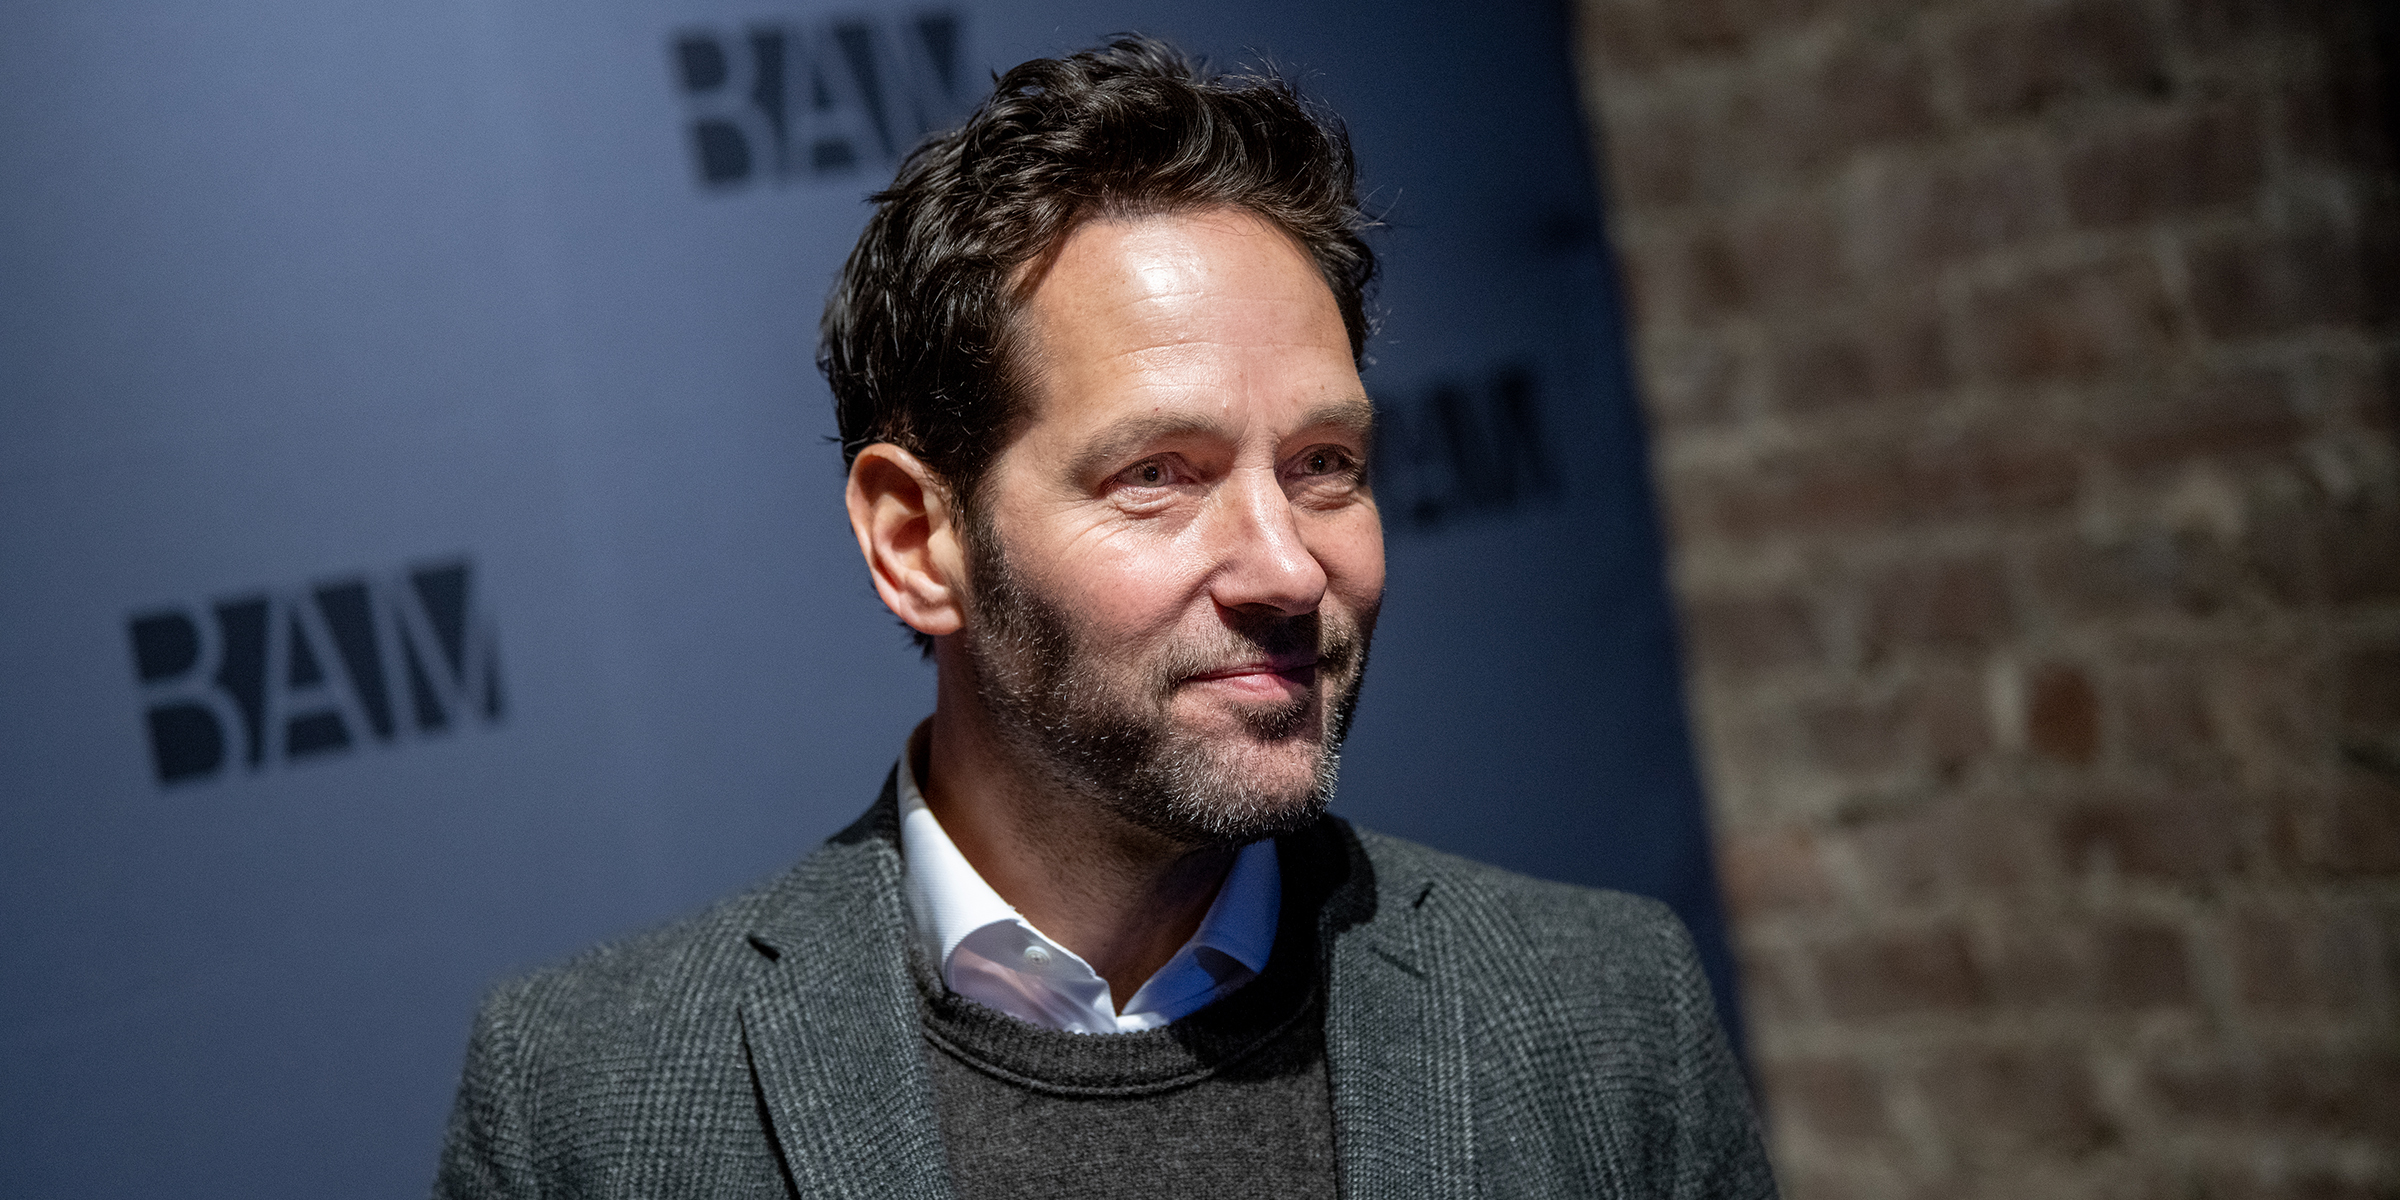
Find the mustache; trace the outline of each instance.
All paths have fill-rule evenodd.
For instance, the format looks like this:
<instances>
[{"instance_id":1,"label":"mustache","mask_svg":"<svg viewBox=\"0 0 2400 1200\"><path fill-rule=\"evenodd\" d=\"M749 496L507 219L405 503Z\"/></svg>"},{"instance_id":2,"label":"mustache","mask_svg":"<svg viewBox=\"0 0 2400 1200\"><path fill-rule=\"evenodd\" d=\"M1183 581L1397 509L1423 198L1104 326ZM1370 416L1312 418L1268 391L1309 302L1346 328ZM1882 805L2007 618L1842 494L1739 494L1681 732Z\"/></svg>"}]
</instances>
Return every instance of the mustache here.
<instances>
[{"instance_id":1,"label":"mustache","mask_svg":"<svg viewBox=\"0 0 2400 1200\"><path fill-rule=\"evenodd\" d=\"M1167 653L1159 671L1168 687L1183 679L1257 661L1311 658L1318 672L1338 678L1356 665L1363 653L1367 635L1362 624L1347 619L1327 622L1319 611L1296 615L1233 613L1227 622L1205 639L1197 638L1176 644Z\"/></svg>"}]
</instances>

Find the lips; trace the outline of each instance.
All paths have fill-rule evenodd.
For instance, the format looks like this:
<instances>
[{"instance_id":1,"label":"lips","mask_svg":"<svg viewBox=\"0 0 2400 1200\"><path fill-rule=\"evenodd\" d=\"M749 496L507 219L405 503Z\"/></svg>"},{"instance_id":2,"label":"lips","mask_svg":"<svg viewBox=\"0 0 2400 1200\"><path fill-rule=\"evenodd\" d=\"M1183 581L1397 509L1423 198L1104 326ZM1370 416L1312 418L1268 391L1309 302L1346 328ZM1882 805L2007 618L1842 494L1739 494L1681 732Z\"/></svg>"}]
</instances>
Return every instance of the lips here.
<instances>
[{"instance_id":1,"label":"lips","mask_svg":"<svg viewBox=\"0 0 2400 1200\"><path fill-rule=\"evenodd\" d=\"M1291 655L1250 661L1186 676L1184 682L1204 682L1260 676L1296 677L1313 675L1319 663L1316 655Z\"/></svg>"}]
</instances>

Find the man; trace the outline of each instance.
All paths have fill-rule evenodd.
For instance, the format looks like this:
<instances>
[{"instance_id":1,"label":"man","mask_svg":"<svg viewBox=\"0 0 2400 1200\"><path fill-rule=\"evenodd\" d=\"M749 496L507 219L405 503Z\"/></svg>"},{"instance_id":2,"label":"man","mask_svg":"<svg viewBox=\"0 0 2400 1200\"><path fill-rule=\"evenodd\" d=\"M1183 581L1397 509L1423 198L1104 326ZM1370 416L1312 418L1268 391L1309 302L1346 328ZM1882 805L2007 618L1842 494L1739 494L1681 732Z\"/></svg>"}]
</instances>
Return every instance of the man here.
<instances>
[{"instance_id":1,"label":"man","mask_svg":"<svg viewBox=\"0 0 2400 1200\"><path fill-rule=\"evenodd\" d=\"M868 813L782 879L694 918L498 990L480 1014L436 1192L448 1196L1437 1195L1772 1196L1773 1185L1689 941L1662 905L1536 881L1361 832L1326 814L1384 583L1380 527L1366 475L1372 413L1358 374L1372 270L1346 140L1274 80L1206 78L1159 43L1137 40L1012 70L968 123L913 154L872 217L827 309L822 362L839 403L850 518L877 592L938 664L937 701Z\"/></svg>"}]
</instances>

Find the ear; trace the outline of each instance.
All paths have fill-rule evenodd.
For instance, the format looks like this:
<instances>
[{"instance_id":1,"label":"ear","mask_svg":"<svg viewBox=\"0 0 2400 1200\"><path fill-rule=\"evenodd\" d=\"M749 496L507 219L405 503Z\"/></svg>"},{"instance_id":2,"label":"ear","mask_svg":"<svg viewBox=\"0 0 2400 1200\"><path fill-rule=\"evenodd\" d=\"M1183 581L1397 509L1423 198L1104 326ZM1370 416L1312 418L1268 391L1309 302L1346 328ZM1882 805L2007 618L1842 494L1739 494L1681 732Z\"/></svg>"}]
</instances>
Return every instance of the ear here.
<instances>
[{"instance_id":1,"label":"ear","mask_svg":"<svg viewBox=\"0 0 2400 1200\"><path fill-rule=\"evenodd\" d=\"M964 556L961 531L946 487L920 459L896 445L878 442L861 450L850 467L845 495L849 518L879 596L891 611L914 630L937 637L956 632L963 623Z\"/></svg>"}]
</instances>

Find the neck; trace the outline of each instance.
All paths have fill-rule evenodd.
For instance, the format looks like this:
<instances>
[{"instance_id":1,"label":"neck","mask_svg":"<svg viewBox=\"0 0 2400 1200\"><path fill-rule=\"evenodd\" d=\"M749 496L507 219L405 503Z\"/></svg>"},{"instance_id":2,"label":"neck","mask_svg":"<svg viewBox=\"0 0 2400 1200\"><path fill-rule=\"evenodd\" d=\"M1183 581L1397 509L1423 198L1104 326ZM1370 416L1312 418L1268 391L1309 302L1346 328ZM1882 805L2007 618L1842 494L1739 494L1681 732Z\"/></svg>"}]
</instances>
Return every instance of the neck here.
<instances>
[{"instance_id":1,"label":"neck","mask_svg":"<svg viewBox=\"0 0 2400 1200\"><path fill-rule=\"evenodd\" d=\"M1098 802L1064 791L1007 743L958 670L942 669L924 760L914 764L928 806L954 844L986 883L1043 933L1083 958L1107 982L1118 1009L1191 938L1210 907L1238 851L1222 847L1196 848L1173 842L1131 824Z\"/></svg>"}]
</instances>

